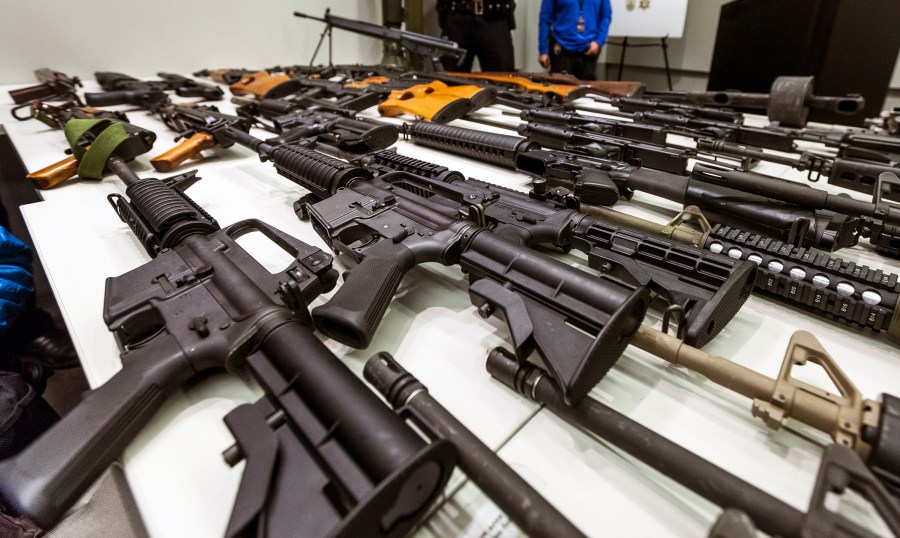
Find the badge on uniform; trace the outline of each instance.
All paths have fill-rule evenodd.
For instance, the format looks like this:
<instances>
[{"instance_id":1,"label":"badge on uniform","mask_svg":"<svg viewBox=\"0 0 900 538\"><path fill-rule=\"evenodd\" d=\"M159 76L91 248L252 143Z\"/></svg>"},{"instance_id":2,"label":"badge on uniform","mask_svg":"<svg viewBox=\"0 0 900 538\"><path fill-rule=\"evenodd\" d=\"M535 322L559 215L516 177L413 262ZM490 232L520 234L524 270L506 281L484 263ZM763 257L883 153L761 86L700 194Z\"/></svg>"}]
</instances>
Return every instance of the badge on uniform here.
<instances>
[{"instance_id":1,"label":"badge on uniform","mask_svg":"<svg viewBox=\"0 0 900 538\"><path fill-rule=\"evenodd\" d=\"M582 33L584 32L586 28L585 24L586 22L583 16L579 16L579 17L576 22L576 29L578 33Z\"/></svg>"}]
</instances>

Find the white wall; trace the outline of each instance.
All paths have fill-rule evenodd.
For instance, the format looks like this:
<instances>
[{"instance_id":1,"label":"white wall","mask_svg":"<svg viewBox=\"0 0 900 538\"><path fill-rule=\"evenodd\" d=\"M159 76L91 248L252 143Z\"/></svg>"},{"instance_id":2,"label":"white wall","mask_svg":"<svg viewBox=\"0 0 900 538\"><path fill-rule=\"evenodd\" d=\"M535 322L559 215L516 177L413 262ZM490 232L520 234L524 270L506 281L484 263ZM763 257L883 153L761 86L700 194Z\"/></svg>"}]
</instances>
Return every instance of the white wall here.
<instances>
[{"instance_id":1,"label":"white wall","mask_svg":"<svg viewBox=\"0 0 900 538\"><path fill-rule=\"evenodd\" d=\"M252 3L245 0L158 0L153 3L105 0L82 0L78 3L43 0L6 0L0 23L0 84L31 82L33 69L46 66L89 79L95 70L119 71L136 76L151 76L161 70L185 74L206 67L262 67L274 64L307 64L323 27L320 23L291 16L294 10L321 16L328 4L336 15L376 22L381 21L380 0L327 2L310 0L264 0ZM690 0L683 39L670 40L669 56L677 89L703 89L711 61L720 8L727 0ZM520 0L516 14L517 28L513 35L517 67L537 71L537 25L540 0ZM376 40L335 29L335 63L378 63L381 47ZM662 60L659 48L628 49L624 78L655 81L651 86L660 87ZM437 34L435 0L423 0L426 32ZM611 66L610 76L614 76L621 48L606 46L599 60ZM900 89L900 64L899 60L890 86ZM324 45L317 58L317 64L328 60Z\"/></svg>"},{"instance_id":2,"label":"white wall","mask_svg":"<svg viewBox=\"0 0 900 538\"><path fill-rule=\"evenodd\" d=\"M293 17L294 10L322 17L326 5L332 5L333 14L370 21L381 21L380 0L329 2L309 0L165 0L147 1L81 0L77 2L42 0L5 0L0 21L0 84L30 82L34 68L49 67L88 79L95 70L119 71L135 76L151 76L162 70L184 74L203 68L230 67L256 68L276 64L304 64L308 62L323 27L322 23ZM335 63L377 63L381 56L381 44L374 39L335 29L334 35ZM316 63L327 62L327 49L323 46Z\"/></svg>"}]
</instances>

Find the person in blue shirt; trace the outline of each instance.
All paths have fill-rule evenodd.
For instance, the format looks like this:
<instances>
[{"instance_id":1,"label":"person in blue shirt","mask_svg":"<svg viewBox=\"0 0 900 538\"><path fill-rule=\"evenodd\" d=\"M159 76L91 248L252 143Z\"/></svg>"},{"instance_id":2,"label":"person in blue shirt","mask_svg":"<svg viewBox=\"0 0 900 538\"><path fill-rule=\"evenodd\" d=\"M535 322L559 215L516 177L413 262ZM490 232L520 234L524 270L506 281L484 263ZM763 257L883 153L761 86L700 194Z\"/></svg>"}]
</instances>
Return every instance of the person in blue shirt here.
<instances>
[{"instance_id":1,"label":"person in blue shirt","mask_svg":"<svg viewBox=\"0 0 900 538\"><path fill-rule=\"evenodd\" d=\"M595 72L598 56L607 37L612 15L610 0L542 0L539 21L539 61L545 68L549 67L551 72L565 72L573 75L582 80L595 80Z\"/></svg>"}]
</instances>

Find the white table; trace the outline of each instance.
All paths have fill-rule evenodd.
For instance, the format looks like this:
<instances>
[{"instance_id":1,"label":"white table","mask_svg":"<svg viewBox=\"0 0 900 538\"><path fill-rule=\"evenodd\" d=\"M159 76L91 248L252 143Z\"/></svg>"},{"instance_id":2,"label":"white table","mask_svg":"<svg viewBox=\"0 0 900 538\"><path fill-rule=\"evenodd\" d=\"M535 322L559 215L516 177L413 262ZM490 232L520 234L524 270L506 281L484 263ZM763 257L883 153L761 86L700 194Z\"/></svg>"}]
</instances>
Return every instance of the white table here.
<instances>
[{"instance_id":1,"label":"white table","mask_svg":"<svg viewBox=\"0 0 900 538\"><path fill-rule=\"evenodd\" d=\"M484 367L487 351L508 341L503 323L479 318L468 300L466 278L456 269L430 265L410 271L368 350L353 350L328 339L326 344L359 375L365 360L377 351L388 351L428 387L433 395L581 529L591 536L704 536L721 509L600 441L582 433L490 379ZM825 438L804 426L790 421L787 428L774 432L750 415L750 401L704 379L631 347L591 395L626 415L803 511L807 508ZM220 454L234 442L221 420L234 406L257 399L261 392L250 382L221 373L180 389L123 454L126 474L147 529L153 538L222 536L244 464L229 469ZM41 193L45 201L21 207L91 385L100 385L120 368L118 349L101 316L104 281L150 260L105 199L108 193L124 193L122 182L109 176L101 182L75 181ZM900 358L895 347L754 295L706 350L773 377L777 374L790 335L797 329L813 331L867 398L885 392L900 394ZM223 226L245 218L259 218L312 245L327 248L310 226L294 217L292 202L306 192L279 175L249 150L237 147L205 152L210 158L196 164L204 178L187 192ZM520 534L474 485L457 472L441 504L418 532L424 536L514 536ZM29 171L63 158L64 135L36 122L2 121ZM470 176L524 191L530 181L523 175L399 141L398 152L457 169ZM664 223L679 211L676 204L640 193L619 209ZM146 112L129 112L130 121L158 133L156 148L133 165L140 176L152 173L147 159L172 147L171 132ZM865 245L841 252L840 256L900 273L900 263L881 258ZM251 252L275 271L281 257L251 240ZM765 165L765 173L802 180L803 175L778 165ZM825 375L804 367L795 377L821 383ZM458 125L499 132L507 131L461 121ZM1 88L2 109L10 106L6 88ZM659 327L659 318L651 314L644 322ZM340 258L334 265L340 270L347 267Z\"/></svg>"}]
</instances>

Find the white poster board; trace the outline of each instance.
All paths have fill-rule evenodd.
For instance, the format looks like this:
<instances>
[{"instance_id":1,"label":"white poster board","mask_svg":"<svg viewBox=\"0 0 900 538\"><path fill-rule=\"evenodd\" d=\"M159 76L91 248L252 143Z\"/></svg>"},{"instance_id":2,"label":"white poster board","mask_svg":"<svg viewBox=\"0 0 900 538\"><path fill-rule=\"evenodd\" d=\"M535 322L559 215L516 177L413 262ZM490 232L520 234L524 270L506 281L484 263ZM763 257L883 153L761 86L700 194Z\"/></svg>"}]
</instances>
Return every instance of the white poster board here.
<instances>
[{"instance_id":1,"label":"white poster board","mask_svg":"<svg viewBox=\"0 0 900 538\"><path fill-rule=\"evenodd\" d=\"M667 36L671 38L682 38L687 10L688 0L611 0L613 13L609 36L641 37L659 38Z\"/></svg>"}]
</instances>

